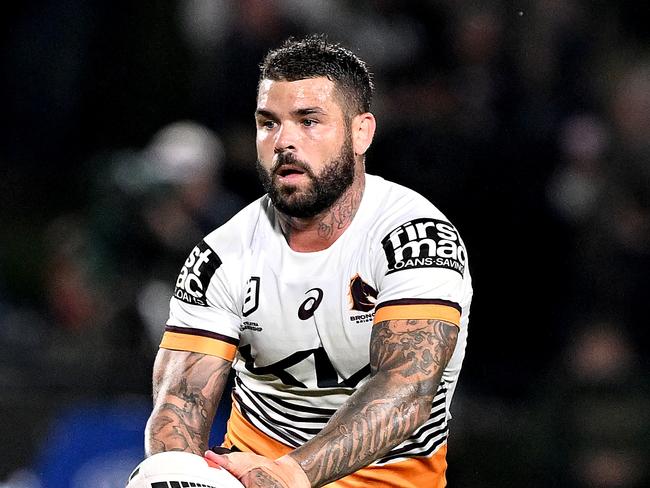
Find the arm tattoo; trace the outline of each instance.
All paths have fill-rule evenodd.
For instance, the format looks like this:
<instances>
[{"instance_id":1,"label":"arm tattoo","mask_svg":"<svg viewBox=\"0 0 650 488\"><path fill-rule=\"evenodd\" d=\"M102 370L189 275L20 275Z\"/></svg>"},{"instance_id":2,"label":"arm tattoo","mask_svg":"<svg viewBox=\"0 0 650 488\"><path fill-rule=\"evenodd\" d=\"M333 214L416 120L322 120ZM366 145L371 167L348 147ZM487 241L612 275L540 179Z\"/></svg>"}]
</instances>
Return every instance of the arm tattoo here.
<instances>
[{"instance_id":1,"label":"arm tattoo","mask_svg":"<svg viewBox=\"0 0 650 488\"><path fill-rule=\"evenodd\" d=\"M182 361L168 361L156 368L154 375L154 408L147 426L147 449L150 454L172 450L192 452L202 455L208 447L208 438L210 429L222 391L225 385L230 367L230 363L224 360L196 353L174 353L166 352L166 354L184 355Z\"/></svg>"},{"instance_id":2,"label":"arm tattoo","mask_svg":"<svg viewBox=\"0 0 650 488\"><path fill-rule=\"evenodd\" d=\"M431 405L443 372L454 350L458 334L458 326L439 320L395 320L382 322L374 325L370 343L371 377L330 420L321 433L306 445L295 450L292 456L299 462L314 486L321 486L362 468L377 459L411 435L416 428L429 418Z\"/></svg>"},{"instance_id":3,"label":"arm tattoo","mask_svg":"<svg viewBox=\"0 0 650 488\"><path fill-rule=\"evenodd\" d=\"M397 371L405 378L415 378L431 375L435 368L442 372L453 352L457 340L458 328L452 324L437 320L406 320L404 321L386 321L375 325L371 339L371 371L375 371L382 367L388 367ZM406 322L406 327L390 325L394 322Z\"/></svg>"}]
</instances>

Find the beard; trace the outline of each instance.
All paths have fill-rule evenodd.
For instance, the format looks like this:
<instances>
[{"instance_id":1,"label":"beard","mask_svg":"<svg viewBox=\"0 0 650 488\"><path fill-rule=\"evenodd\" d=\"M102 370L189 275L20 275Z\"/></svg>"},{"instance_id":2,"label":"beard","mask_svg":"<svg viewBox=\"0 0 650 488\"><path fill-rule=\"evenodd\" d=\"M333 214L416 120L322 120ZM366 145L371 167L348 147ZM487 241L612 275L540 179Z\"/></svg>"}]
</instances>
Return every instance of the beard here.
<instances>
[{"instance_id":1,"label":"beard","mask_svg":"<svg viewBox=\"0 0 650 488\"><path fill-rule=\"evenodd\" d=\"M319 176L315 175L311 168L304 162L299 160L291 153L287 152L279 154L276 162L270 171L266 170L258 159L256 166L262 184L276 209L291 217L302 218L311 218L331 207L353 183L355 171L355 159L350 137L346 137L346 141L342 144L339 154L325 165ZM284 164L289 164L297 166L303 170L305 175L311 180L311 184L304 190L292 185L279 185L274 175L279 167Z\"/></svg>"}]
</instances>

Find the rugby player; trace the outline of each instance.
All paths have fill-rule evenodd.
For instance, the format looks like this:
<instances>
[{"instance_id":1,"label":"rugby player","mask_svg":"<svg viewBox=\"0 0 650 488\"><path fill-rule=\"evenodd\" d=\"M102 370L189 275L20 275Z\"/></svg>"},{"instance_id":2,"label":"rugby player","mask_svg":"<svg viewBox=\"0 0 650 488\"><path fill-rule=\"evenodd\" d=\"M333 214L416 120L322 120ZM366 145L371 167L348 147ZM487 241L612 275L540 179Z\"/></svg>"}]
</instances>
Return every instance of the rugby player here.
<instances>
[{"instance_id":1,"label":"rugby player","mask_svg":"<svg viewBox=\"0 0 650 488\"><path fill-rule=\"evenodd\" d=\"M267 193L196 245L182 267L170 305L170 314L153 370L154 407L146 429L146 453L179 450L201 454L230 471L247 487L364 487L444 487L450 406L465 352L472 289L466 249L456 228L432 203L411 190L365 172L365 155L375 135L376 121L370 110L373 86L367 65L349 50L318 35L302 39L291 39L268 53L261 67L255 115L258 172ZM223 445L225 454L207 451L210 428L231 368L235 373L231 412Z\"/></svg>"}]
</instances>

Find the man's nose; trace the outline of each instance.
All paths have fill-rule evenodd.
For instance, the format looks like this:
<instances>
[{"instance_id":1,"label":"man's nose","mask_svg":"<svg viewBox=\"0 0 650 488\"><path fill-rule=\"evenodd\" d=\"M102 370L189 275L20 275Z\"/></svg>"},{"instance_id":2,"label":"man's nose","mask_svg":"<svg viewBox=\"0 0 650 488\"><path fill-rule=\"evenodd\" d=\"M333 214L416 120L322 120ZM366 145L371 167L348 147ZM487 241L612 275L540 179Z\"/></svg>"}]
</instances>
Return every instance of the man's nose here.
<instances>
[{"instance_id":1,"label":"man's nose","mask_svg":"<svg viewBox=\"0 0 650 488\"><path fill-rule=\"evenodd\" d=\"M274 153L280 153L284 152L288 150L291 151L296 149L296 140L298 136L295 128L290 124L283 124L279 129L276 134L274 149Z\"/></svg>"}]
</instances>

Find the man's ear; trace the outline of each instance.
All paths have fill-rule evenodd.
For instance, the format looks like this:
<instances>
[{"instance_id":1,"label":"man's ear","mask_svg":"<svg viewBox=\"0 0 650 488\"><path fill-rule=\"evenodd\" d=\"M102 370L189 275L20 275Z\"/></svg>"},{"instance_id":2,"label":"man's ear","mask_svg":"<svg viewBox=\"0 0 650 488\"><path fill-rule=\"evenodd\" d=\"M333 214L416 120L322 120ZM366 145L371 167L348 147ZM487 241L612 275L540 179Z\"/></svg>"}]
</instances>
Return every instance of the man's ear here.
<instances>
[{"instance_id":1,"label":"man's ear","mask_svg":"<svg viewBox=\"0 0 650 488\"><path fill-rule=\"evenodd\" d=\"M371 112L366 112L353 117L351 126L352 132L352 144L355 155L364 155L370 146L374 137L376 126L376 121L374 116Z\"/></svg>"}]
</instances>

